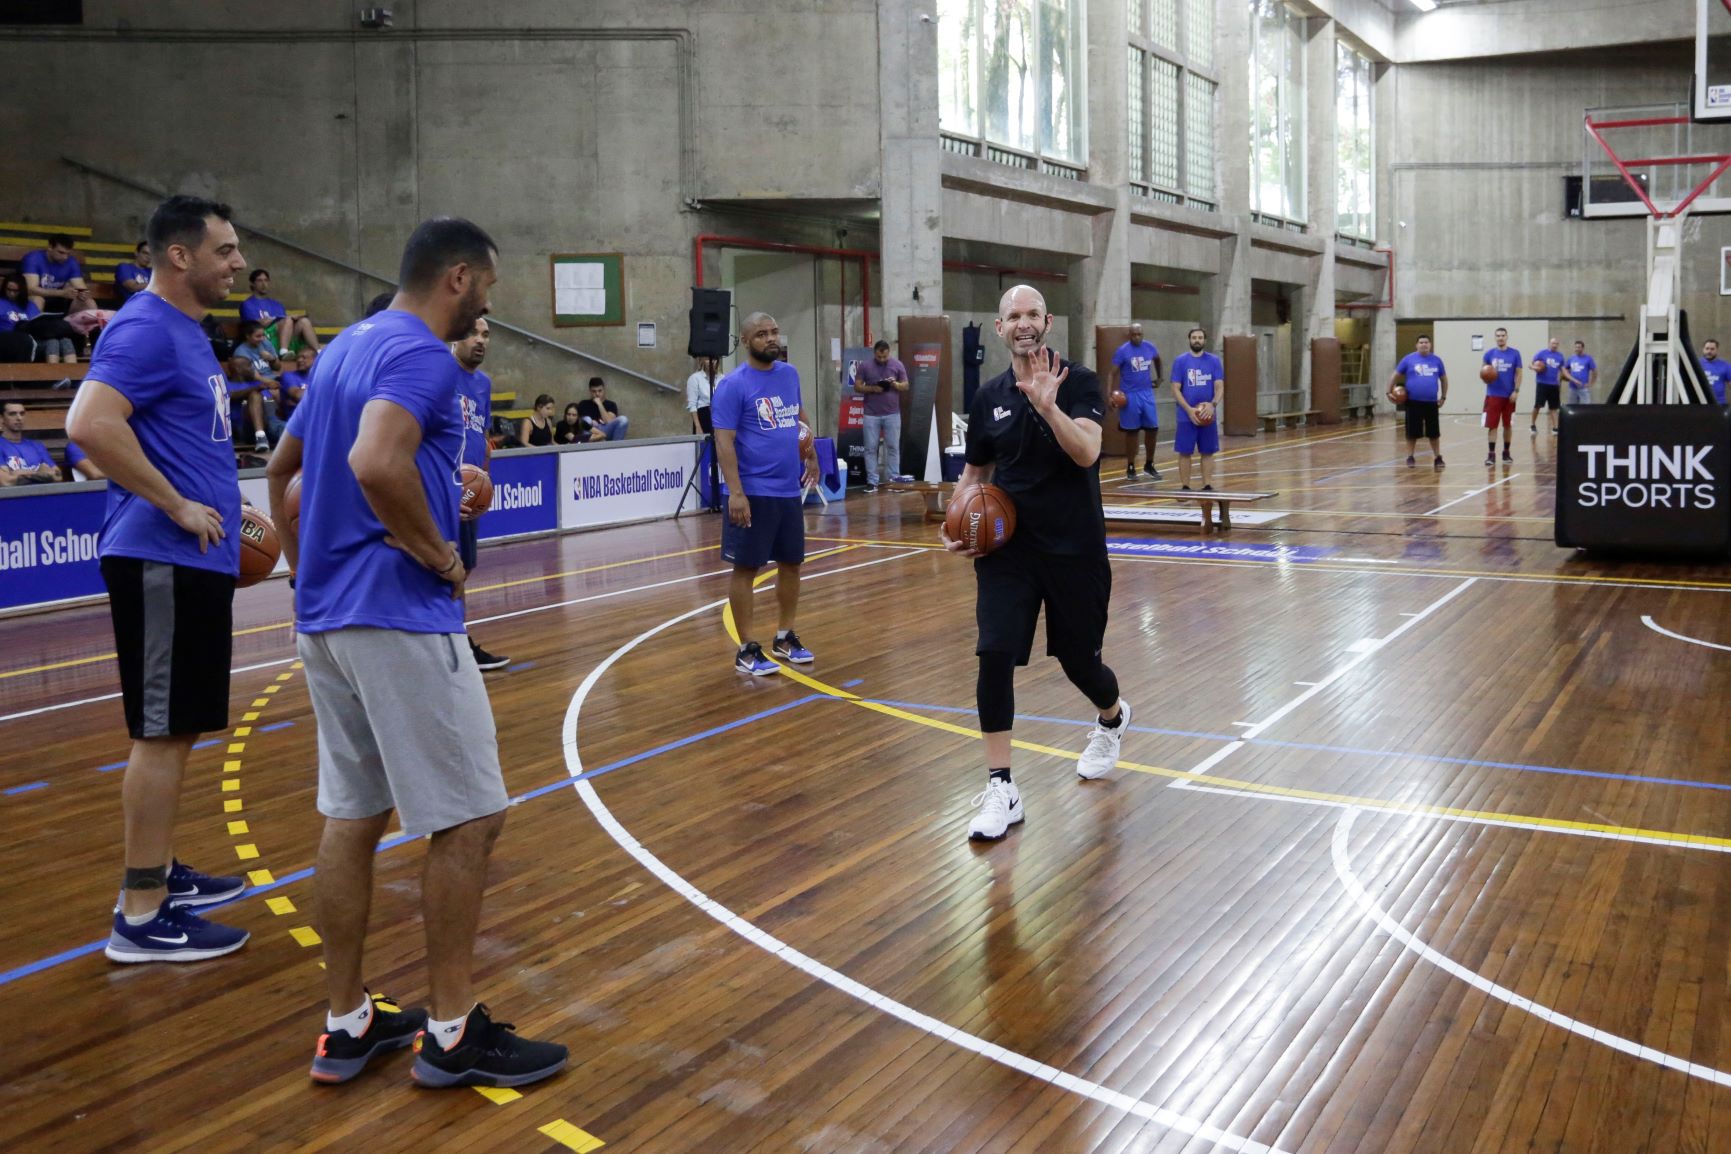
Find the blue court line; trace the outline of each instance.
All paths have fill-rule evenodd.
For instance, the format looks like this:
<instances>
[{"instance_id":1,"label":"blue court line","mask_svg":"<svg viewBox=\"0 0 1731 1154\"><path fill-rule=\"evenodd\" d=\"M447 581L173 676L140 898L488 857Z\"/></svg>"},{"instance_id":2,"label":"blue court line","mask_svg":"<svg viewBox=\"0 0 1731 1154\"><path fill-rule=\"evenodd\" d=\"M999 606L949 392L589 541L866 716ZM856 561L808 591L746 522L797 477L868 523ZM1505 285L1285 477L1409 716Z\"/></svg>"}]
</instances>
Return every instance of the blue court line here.
<instances>
[{"instance_id":1,"label":"blue court line","mask_svg":"<svg viewBox=\"0 0 1731 1154\"><path fill-rule=\"evenodd\" d=\"M1359 467L1317 479L1314 484L1321 485L1336 479L1349 476L1366 471L1377 469L1391 468L1396 464L1404 462L1404 457L1397 462L1383 462Z\"/></svg>"},{"instance_id":2,"label":"blue court line","mask_svg":"<svg viewBox=\"0 0 1731 1154\"><path fill-rule=\"evenodd\" d=\"M262 733L267 733L276 731L293 726L296 723L292 721L282 721L270 725L259 727L255 732Z\"/></svg>"},{"instance_id":3,"label":"blue court line","mask_svg":"<svg viewBox=\"0 0 1731 1154\"><path fill-rule=\"evenodd\" d=\"M116 762L96 767L96 772L110 772L115 770L124 768L128 763L124 761Z\"/></svg>"},{"instance_id":4,"label":"blue court line","mask_svg":"<svg viewBox=\"0 0 1731 1154\"><path fill-rule=\"evenodd\" d=\"M1316 743L1285 741L1155 727L1132 725L1130 731L1224 742L1242 741L1246 744L1388 758L1403 758L1444 764L1514 770L1523 772L1624 781L1645 785L1667 785L1712 791L1731 792L1731 784L1681 778L1655 777L1531 764L1460 758L1395 750L1383 750ZM906 709L958 714L975 714L976 708L871 699L874 703ZM1092 721L1016 713L1016 720L1039 721L1069 726L1092 727Z\"/></svg>"},{"instance_id":5,"label":"blue court line","mask_svg":"<svg viewBox=\"0 0 1731 1154\"><path fill-rule=\"evenodd\" d=\"M210 739L193 744L190 748L194 750L198 750L219 744L226 739Z\"/></svg>"},{"instance_id":6,"label":"blue court line","mask_svg":"<svg viewBox=\"0 0 1731 1154\"><path fill-rule=\"evenodd\" d=\"M0 792L6 795L20 794L48 787L49 782L39 781L7 788Z\"/></svg>"},{"instance_id":7,"label":"blue court line","mask_svg":"<svg viewBox=\"0 0 1731 1154\"><path fill-rule=\"evenodd\" d=\"M566 776L511 799L513 805L570 788L575 782L597 777L816 701L835 700L828 694L811 694L683 738L672 741L585 772L575 778ZM108 939L103 938L0 973L1 986L100 951L106 946ZM248 889L230 901L202 907L197 911L201 917L214 910L265 895L313 876L316 870L308 867L277 878L270 884ZM419 836L403 834L380 842L375 852L381 853L411 841L420 840ZM856 685L861 682L857 679L847 685Z\"/></svg>"},{"instance_id":8,"label":"blue court line","mask_svg":"<svg viewBox=\"0 0 1731 1154\"><path fill-rule=\"evenodd\" d=\"M510 672L515 672L535 667L537 663L533 661L526 661L507 666L505 671Z\"/></svg>"}]
</instances>

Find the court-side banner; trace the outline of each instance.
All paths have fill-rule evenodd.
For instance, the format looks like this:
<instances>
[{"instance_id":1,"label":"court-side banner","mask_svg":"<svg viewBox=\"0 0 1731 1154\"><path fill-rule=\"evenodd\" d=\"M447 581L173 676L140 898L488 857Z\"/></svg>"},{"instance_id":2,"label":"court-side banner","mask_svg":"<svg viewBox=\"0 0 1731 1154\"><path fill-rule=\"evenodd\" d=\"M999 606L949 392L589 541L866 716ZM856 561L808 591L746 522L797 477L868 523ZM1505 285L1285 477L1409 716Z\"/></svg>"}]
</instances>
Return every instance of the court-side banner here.
<instances>
[{"instance_id":1,"label":"court-side banner","mask_svg":"<svg viewBox=\"0 0 1731 1154\"><path fill-rule=\"evenodd\" d=\"M105 506L104 490L62 493L44 493L0 501L0 609L57 601L105 593L95 552Z\"/></svg>"},{"instance_id":2,"label":"court-side banner","mask_svg":"<svg viewBox=\"0 0 1731 1154\"><path fill-rule=\"evenodd\" d=\"M602 525L670 516L676 511L697 457L692 443L673 443L573 451L559 454L559 527L565 529Z\"/></svg>"},{"instance_id":3,"label":"court-side banner","mask_svg":"<svg viewBox=\"0 0 1731 1154\"><path fill-rule=\"evenodd\" d=\"M1706 405L1585 405L1564 407L1558 435L1555 540L1559 546L1644 555L1723 555L1731 551L1731 409Z\"/></svg>"},{"instance_id":4,"label":"court-side banner","mask_svg":"<svg viewBox=\"0 0 1731 1154\"><path fill-rule=\"evenodd\" d=\"M477 523L480 538L484 540L540 532L549 532L559 528L559 512L557 490L559 469L557 455L544 453L521 456L494 456L488 472L494 485L493 501Z\"/></svg>"}]
</instances>

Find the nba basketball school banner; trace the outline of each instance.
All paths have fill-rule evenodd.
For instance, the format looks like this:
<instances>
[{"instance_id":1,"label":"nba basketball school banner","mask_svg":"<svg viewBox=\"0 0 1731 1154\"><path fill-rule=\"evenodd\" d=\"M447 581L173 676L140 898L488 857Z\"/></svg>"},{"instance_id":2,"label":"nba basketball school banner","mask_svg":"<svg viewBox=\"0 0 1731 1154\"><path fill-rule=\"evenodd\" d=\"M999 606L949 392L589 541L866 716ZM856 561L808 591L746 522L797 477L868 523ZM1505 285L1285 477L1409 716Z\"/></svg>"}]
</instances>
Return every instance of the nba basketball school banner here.
<instances>
[{"instance_id":1,"label":"nba basketball school banner","mask_svg":"<svg viewBox=\"0 0 1731 1154\"><path fill-rule=\"evenodd\" d=\"M488 510L477 522L479 537L484 540L554 531L560 527L556 491L558 480L558 454L539 452L520 455L508 453L495 454L490 462L489 474L494 486L493 498Z\"/></svg>"},{"instance_id":2,"label":"nba basketball school banner","mask_svg":"<svg viewBox=\"0 0 1731 1154\"><path fill-rule=\"evenodd\" d=\"M851 347L843 350L840 365L838 424L836 443L838 452L849 465L848 475L862 483L865 476L863 438L864 396L854 389L858 367L876 356L871 347Z\"/></svg>"},{"instance_id":3,"label":"nba basketball school banner","mask_svg":"<svg viewBox=\"0 0 1731 1154\"><path fill-rule=\"evenodd\" d=\"M1564 407L1558 435L1555 541L1560 546L1649 555L1724 555L1731 550L1731 410L1717 405L1585 405Z\"/></svg>"},{"instance_id":4,"label":"nba basketball school banner","mask_svg":"<svg viewBox=\"0 0 1731 1154\"><path fill-rule=\"evenodd\" d=\"M105 486L80 491L30 494L0 500L0 610L103 594L106 590L101 579L96 550L106 502Z\"/></svg>"},{"instance_id":5,"label":"nba basketball school banner","mask_svg":"<svg viewBox=\"0 0 1731 1154\"><path fill-rule=\"evenodd\" d=\"M559 528L568 529L668 517L675 513L695 464L697 439L683 438L657 443L616 443L620 447L583 449L559 453Z\"/></svg>"}]
</instances>

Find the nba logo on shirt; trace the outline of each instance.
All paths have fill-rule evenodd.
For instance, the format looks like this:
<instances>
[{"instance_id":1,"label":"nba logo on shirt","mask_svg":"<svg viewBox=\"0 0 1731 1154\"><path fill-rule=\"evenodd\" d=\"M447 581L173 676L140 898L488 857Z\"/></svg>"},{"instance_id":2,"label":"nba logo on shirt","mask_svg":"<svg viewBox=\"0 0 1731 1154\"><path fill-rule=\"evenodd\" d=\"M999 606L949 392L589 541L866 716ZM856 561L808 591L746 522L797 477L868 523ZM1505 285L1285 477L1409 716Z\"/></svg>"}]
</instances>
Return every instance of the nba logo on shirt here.
<instances>
[{"instance_id":1,"label":"nba logo on shirt","mask_svg":"<svg viewBox=\"0 0 1731 1154\"><path fill-rule=\"evenodd\" d=\"M772 398L761 397L756 400L755 407L760 429L768 430L777 428L776 403Z\"/></svg>"},{"instance_id":2,"label":"nba logo on shirt","mask_svg":"<svg viewBox=\"0 0 1731 1154\"><path fill-rule=\"evenodd\" d=\"M232 440L232 434L226 380L222 375L212 375L207 378L207 385L212 389L214 412L211 440L219 442Z\"/></svg>"}]
</instances>

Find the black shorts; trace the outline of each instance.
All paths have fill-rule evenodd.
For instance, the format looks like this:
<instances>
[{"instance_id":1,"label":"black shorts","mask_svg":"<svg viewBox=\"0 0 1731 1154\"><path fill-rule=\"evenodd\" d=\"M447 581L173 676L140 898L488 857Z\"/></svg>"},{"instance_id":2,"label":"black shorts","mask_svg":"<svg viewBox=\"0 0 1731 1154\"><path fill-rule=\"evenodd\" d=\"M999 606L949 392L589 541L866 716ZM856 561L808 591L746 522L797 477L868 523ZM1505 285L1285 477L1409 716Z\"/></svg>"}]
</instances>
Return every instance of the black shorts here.
<instances>
[{"instance_id":1,"label":"black shorts","mask_svg":"<svg viewBox=\"0 0 1731 1154\"><path fill-rule=\"evenodd\" d=\"M1405 403L1405 426L1407 439L1417 440L1421 437L1430 438L1440 438L1440 426L1439 403L1435 401L1416 401L1409 398Z\"/></svg>"},{"instance_id":2,"label":"black shorts","mask_svg":"<svg viewBox=\"0 0 1731 1154\"><path fill-rule=\"evenodd\" d=\"M1535 392L1534 413L1543 408L1558 409L1560 405L1560 384L1535 384Z\"/></svg>"},{"instance_id":3,"label":"black shorts","mask_svg":"<svg viewBox=\"0 0 1731 1154\"><path fill-rule=\"evenodd\" d=\"M1047 654L1061 659L1097 657L1103 646L1112 581L1109 563L1105 556L1063 556L1016 548L1013 544L998 552L976 560L978 641L975 654L1002 653L1012 654L1020 666L1029 663L1040 608L1046 609Z\"/></svg>"},{"instance_id":4,"label":"black shorts","mask_svg":"<svg viewBox=\"0 0 1731 1154\"><path fill-rule=\"evenodd\" d=\"M230 668L232 653L232 602L237 578L221 572L112 555L101 559L100 568L108 590L128 733L135 739L194 735L226 729L229 724Z\"/></svg>"},{"instance_id":5,"label":"black shorts","mask_svg":"<svg viewBox=\"0 0 1731 1154\"><path fill-rule=\"evenodd\" d=\"M803 563L805 552L803 505L800 497L761 497L748 495L751 519L750 527L735 526L730 519L723 521L721 558L737 567L759 568L771 561L795 565Z\"/></svg>"},{"instance_id":6,"label":"black shorts","mask_svg":"<svg viewBox=\"0 0 1731 1154\"><path fill-rule=\"evenodd\" d=\"M458 546L460 558L466 572L472 572L478 565L478 524L474 521L460 521Z\"/></svg>"}]
</instances>

